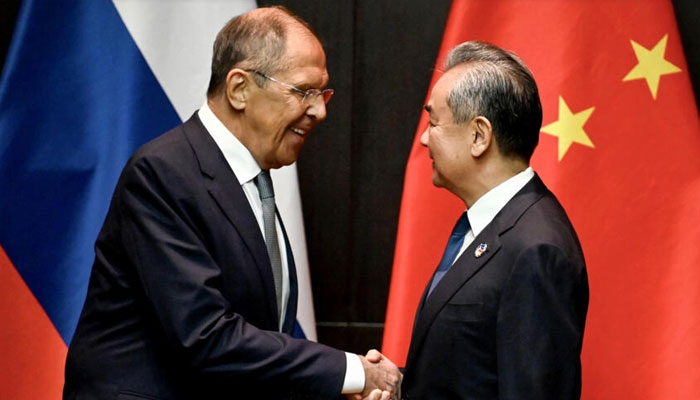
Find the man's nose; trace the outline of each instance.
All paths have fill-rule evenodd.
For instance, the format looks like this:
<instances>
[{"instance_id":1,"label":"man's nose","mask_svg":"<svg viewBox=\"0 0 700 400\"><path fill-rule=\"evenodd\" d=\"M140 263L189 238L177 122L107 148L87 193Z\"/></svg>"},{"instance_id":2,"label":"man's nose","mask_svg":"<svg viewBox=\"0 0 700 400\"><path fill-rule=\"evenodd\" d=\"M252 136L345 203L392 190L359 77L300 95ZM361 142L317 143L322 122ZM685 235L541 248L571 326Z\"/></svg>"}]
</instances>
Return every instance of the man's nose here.
<instances>
[{"instance_id":1,"label":"man's nose","mask_svg":"<svg viewBox=\"0 0 700 400\"><path fill-rule=\"evenodd\" d=\"M420 138L420 142L422 145L427 147L428 143L428 128L426 128L423 133L422 133Z\"/></svg>"},{"instance_id":2,"label":"man's nose","mask_svg":"<svg viewBox=\"0 0 700 400\"><path fill-rule=\"evenodd\" d=\"M323 99L323 96L318 95L311 102L309 107L307 109L306 113L310 116L319 121L321 121L325 119L327 115L326 105Z\"/></svg>"}]
</instances>

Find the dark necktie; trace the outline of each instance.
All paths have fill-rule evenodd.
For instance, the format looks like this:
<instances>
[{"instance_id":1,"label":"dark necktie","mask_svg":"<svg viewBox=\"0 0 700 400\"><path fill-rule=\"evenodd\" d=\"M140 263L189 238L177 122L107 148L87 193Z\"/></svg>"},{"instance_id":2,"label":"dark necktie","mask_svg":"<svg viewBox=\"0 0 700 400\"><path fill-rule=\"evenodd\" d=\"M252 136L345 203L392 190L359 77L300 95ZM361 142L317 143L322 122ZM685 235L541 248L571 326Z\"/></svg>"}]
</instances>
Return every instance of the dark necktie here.
<instances>
[{"instance_id":1,"label":"dark necktie","mask_svg":"<svg viewBox=\"0 0 700 400\"><path fill-rule=\"evenodd\" d=\"M455 260L464 242L465 235L469 229L469 223L466 210L458 220L454 227L442 258L435 273L429 290L428 295L432 292L435 287L449 269Z\"/></svg>"},{"instance_id":2,"label":"dark necktie","mask_svg":"<svg viewBox=\"0 0 700 400\"><path fill-rule=\"evenodd\" d=\"M260 198L262 205L263 217L264 235L267 249L272 269L277 303L278 317L281 313L282 301L282 265L276 227L276 208L274 195L274 191L269 171L263 170L255 177L255 183L258 189Z\"/></svg>"}]
</instances>

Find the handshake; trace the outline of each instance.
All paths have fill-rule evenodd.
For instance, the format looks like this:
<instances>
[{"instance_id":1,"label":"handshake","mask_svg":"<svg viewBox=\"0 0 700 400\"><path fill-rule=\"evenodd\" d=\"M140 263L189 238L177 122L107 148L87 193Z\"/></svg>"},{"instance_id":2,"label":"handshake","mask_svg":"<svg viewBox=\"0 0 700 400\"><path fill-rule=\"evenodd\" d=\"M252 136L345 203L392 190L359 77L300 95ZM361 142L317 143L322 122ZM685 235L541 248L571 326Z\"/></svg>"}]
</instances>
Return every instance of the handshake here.
<instances>
[{"instance_id":1,"label":"handshake","mask_svg":"<svg viewBox=\"0 0 700 400\"><path fill-rule=\"evenodd\" d=\"M351 400L400 400L401 381L403 376L394 363L384 356L379 351L372 349L364 356L360 356L365 374L365 385L362 393L347 395L347 398Z\"/></svg>"}]
</instances>

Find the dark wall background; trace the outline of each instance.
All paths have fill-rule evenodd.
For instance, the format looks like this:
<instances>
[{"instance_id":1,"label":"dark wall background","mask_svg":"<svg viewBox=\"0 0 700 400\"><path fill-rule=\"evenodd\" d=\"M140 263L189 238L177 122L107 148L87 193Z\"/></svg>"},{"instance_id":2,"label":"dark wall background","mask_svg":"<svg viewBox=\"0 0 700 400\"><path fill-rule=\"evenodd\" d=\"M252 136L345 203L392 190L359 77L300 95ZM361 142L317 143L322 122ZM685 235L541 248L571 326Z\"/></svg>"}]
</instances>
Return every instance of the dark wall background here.
<instances>
[{"instance_id":1,"label":"dark wall background","mask_svg":"<svg viewBox=\"0 0 700 400\"><path fill-rule=\"evenodd\" d=\"M328 108L329 117L308 140L298 164L317 321L320 341L343 349L364 353L367 349L380 346L389 285L405 166L427 91L451 0L341 0L297 0L271 1L263 0L258 5L283 4L309 22L323 40L327 55L331 84L336 93ZM700 89L700 3L696 0L673 0L697 99ZM0 58L3 64L20 1L0 0Z\"/></svg>"},{"instance_id":2,"label":"dark wall background","mask_svg":"<svg viewBox=\"0 0 700 400\"><path fill-rule=\"evenodd\" d=\"M324 41L331 84L337 91L328 108L329 117L306 142L298 164L319 340L338 347L363 353L372 347L380 348L405 166L428 88L451 1L318 1L294 0L281 3L299 14L313 26Z\"/></svg>"}]
</instances>

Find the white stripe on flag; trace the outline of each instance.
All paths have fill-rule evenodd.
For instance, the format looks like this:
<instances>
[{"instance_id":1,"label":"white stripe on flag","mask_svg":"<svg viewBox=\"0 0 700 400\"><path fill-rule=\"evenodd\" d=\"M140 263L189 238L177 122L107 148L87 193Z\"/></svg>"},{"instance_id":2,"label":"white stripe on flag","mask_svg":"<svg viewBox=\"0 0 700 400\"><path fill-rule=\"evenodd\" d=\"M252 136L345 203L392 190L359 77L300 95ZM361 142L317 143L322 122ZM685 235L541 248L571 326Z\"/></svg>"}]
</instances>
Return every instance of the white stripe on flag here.
<instances>
[{"instance_id":1,"label":"white stripe on flag","mask_svg":"<svg viewBox=\"0 0 700 400\"><path fill-rule=\"evenodd\" d=\"M256 7L255 2L243 0L233 1L193 1L151 0L147 1L135 0L114 0L115 5L123 21L154 74L182 120L187 120L205 101L210 74L212 47L216 35L223 25L233 17Z\"/></svg>"},{"instance_id":2,"label":"white stripe on flag","mask_svg":"<svg viewBox=\"0 0 700 400\"><path fill-rule=\"evenodd\" d=\"M128 30L181 119L186 120L204 103L210 74L212 46L217 33L230 18L255 8L255 2L242 0L232 1L214 1L186 2L167 0L138 1L134 0L114 0L115 5ZM317 340L301 206L296 167L292 165L273 172L278 207L283 218L292 248L296 265L299 285L299 300L297 318L307 339Z\"/></svg>"}]
</instances>

